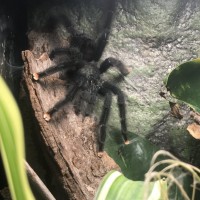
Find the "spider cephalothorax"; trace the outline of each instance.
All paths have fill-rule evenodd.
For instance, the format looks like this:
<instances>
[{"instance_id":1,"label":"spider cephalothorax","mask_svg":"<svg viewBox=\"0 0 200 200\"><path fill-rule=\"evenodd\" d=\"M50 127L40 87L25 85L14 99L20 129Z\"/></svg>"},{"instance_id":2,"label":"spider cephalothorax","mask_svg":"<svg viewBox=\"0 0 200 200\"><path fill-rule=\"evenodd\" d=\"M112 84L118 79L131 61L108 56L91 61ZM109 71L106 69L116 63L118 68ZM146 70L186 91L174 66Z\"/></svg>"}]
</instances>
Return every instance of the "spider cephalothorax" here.
<instances>
[{"instance_id":1,"label":"spider cephalothorax","mask_svg":"<svg viewBox=\"0 0 200 200\"><path fill-rule=\"evenodd\" d=\"M103 151L104 144L106 136L106 128L109 117L112 100L112 94L116 95L119 109L119 114L121 126L121 131L124 141L127 142L128 140L127 136L126 111L125 100L123 92L116 86L109 81L104 80L101 75L105 72L111 67L115 67L125 76L129 71L122 62L114 58L110 57L105 60L98 66L98 62L92 61L88 61L89 59L84 59L84 55L73 49L67 49L59 48L61 49L56 49L51 52L50 57L52 59L58 54L66 54L67 60L55 66L53 66L42 72L33 74L33 78L36 80L43 77L48 76L58 71L65 70L67 79L70 83L70 87L68 88L68 92L65 98L57 103L46 113L44 115L45 120L48 121L50 120L52 115L64 105L69 102L72 102L74 106L76 112L80 113L81 112L84 116L92 114L95 105L99 95L104 96L104 103L101 116L99 122L99 135L98 139L99 143L99 152ZM74 59L76 56L70 56L75 53L76 54L78 59Z\"/></svg>"}]
</instances>

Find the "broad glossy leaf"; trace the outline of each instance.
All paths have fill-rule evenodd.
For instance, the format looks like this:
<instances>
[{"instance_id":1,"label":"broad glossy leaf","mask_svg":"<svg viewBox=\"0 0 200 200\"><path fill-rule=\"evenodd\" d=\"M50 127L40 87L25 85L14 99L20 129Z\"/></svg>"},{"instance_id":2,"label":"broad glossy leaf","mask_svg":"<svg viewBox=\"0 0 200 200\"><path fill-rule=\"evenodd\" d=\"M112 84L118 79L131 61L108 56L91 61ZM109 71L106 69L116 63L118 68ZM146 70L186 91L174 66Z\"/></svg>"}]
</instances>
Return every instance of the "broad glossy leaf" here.
<instances>
[{"instance_id":1,"label":"broad glossy leaf","mask_svg":"<svg viewBox=\"0 0 200 200\"><path fill-rule=\"evenodd\" d=\"M152 157L157 150L159 150L159 148L152 144L147 140L133 133L129 133L129 136L130 144L126 145L123 142L120 131L115 130L111 130L113 131L109 132L108 138L106 142L106 149L107 153L111 156L120 167L123 173L127 178L135 180L144 180L144 176L147 171L148 171Z\"/></svg>"},{"instance_id":2,"label":"broad glossy leaf","mask_svg":"<svg viewBox=\"0 0 200 200\"><path fill-rule=\"evenodd\" d=\"M123 175L129 179L134 180L135 184L137 181L136 188L138 185L138 191L139 191L142 185L145 178L145 175L148 171L150 167L150 163L155 152L159 150L159 148L152 144L147 140L133 133L129 133L130 144L124 146L120 131L110 131L106 143L106 149L107 153L111 156L120 167ZM191 196L191 188L192 180L187 176L187 172L185 172L181 169L173 169L173 175L184 188L189 196ZM170 193L168 194L172 200L181 200L183 197L178 188L174 184L170 189ZM110 189L112 180L114 182L120 174L115 173L110 180L110 185L106 184L105 188ZM158 167L157 166L156 171L160 171L164 167L167 165L162 165ZM165 159L168 159L164 156L161 156L158 161ZM105 182L106 178L102 181L102 187ZM137 198L138 193L137 193L134 199L138 199ZM124 190L127 191L125 186ZM118 181L115 182L118 184ZM126 198L129 199L129 197Z\"/></svg>"},{"instance_id":3,"label":"broad glossy leaf","mask_svg":"<svg viewBox=\"0 0 200 200\"><path fill-rule=\"evenodd\" d=\"M195 110L195 111L200 112L200 91L199 93L200 87L200 60L199 58L188 62L186 62L180 65L171 72L168 77L165 84L167 88L170 92L172 96L186 103Z\"/></svg>"}]
</instances>

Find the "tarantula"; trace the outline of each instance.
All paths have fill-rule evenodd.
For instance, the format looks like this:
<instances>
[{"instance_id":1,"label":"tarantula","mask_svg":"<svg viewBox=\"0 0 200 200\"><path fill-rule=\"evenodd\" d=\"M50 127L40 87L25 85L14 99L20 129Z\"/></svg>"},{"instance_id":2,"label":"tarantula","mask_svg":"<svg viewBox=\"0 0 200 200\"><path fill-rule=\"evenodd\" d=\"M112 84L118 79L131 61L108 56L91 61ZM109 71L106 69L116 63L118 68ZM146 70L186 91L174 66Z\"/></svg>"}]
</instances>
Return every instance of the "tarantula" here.
<instances>
[{"instance_id":1,"label":"tarantula","mask_svg":"<svg viewBox=\"0 0 200 200\"><path fill-rule=\"evenodd\" d=\"M33 74L33 79L36 81L42 78L50 75L57 72L64 70L66 71L67 80L70 80L71 86L68 90L68 92L64 99L55 104L48 112L44 114L44 120L49 121L52 115L58 110L62 108L65 104L72 101L76 112L82 112L83 115L90 115L92 112L99 95L104 96L105 98L102 113L100 118L99 125L100 133L98 138L99 146L99 152L103 151L106 134L106 128L109 117L112 100L112 93L117 96L118 105L119 109L119 114L121 126L121 131L124 142L128 142L127 133L126 115L125 100L123 92L116 86L110 82L102 79L101 75L105 72L111 67L116 67L124 75L129 73L128 69L120 60L110 57L106 59L98 66L98 62L93 61L93 51L95 47L94 43L87 39L84 43L81 44L81 48L77 50L77 48L59 48L52 51L49 56L52 60L56 55L64 54L67 58L64 62L57 65L53 66L42 72ZM80 50L84 47L85 51Z\"/></svg>"}]
</instances>

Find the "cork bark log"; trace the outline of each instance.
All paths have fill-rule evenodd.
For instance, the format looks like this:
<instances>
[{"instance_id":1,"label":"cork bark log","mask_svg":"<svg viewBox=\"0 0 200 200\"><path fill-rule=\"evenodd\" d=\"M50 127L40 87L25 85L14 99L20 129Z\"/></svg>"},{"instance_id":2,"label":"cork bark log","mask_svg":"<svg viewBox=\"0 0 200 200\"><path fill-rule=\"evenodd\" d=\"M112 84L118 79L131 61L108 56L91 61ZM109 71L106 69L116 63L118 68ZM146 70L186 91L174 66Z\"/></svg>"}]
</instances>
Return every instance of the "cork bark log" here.
<instances>
[{"instance_id":1,"label":"cork bark log","mask_svg":"<svg viewBox=\"0 0 200 200\"><path fill-rule=\"evenodd\" d=\"M41 56L36 58L34 54L31 51L27 50L22 52L22 57L25 63L24 78L29 94L30 99L35 116L40 129L39 134L41 134L43 144L47 150L49 159L56 163L57 168L55 174L58 174L58 179L62 182L64 190L69 195L70 199L93 199L98 186L104 175L112 169L117 169L118 167L110 157L105 153L100 158L97 154L97 145L96 134L98 125L92 117L85 117L75 114L72 105L68 104L54 115L50 122L46 122L43 117L44 113L48 111L56 102L63 99L67 92L66 89L66 81L59 79L59 73L44 78L37 82L32 80L32 74L35 72L39 72L44 70L54 63L49 58L47 53L43 53Z\"/></svg>"}]
</instances>

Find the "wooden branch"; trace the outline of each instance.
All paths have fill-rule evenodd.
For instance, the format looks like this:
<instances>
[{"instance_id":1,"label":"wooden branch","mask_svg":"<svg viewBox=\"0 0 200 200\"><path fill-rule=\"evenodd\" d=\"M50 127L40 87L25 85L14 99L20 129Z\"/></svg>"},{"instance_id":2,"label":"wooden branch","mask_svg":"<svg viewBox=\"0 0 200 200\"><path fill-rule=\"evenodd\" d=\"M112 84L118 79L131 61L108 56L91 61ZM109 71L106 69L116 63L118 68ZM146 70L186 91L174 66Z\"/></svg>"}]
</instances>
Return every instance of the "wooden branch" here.
<instances>
[{"instance_id":1,"label":"wooden branch","mask_svg":"<svg viewBox=\"0 0 200 200\"><path fill-rule=\"evenodd\" d=\"M22 52L22 57L24 61L25 65L24 77L29 93L29 95L34 113L40 128L40 133L43 139L43 143L48 150L50 159L56 162L58 171L56 173L60 175L59 179L62 181L63 187L71 198L69 199L85 199L89 200L94 198L94 195L97 188L104 175L110 170L118 168L114 161L105 154L101 157L98 157L97 152L96 130L97 126L93 118L88 117L78 116L73 112L73 107L69 104L55 114L50 122L46 122L43 117L43 114L57 102L63 98L67 92L66 90L65 81L59 79L59 73L55 74L43 79L38 82L34 82L32 79L32 73L42 71L53 64L46 53L42 54L39 59L35 58L32 52L27 50L27 51Z\"/></svg>"}]
</instances>

